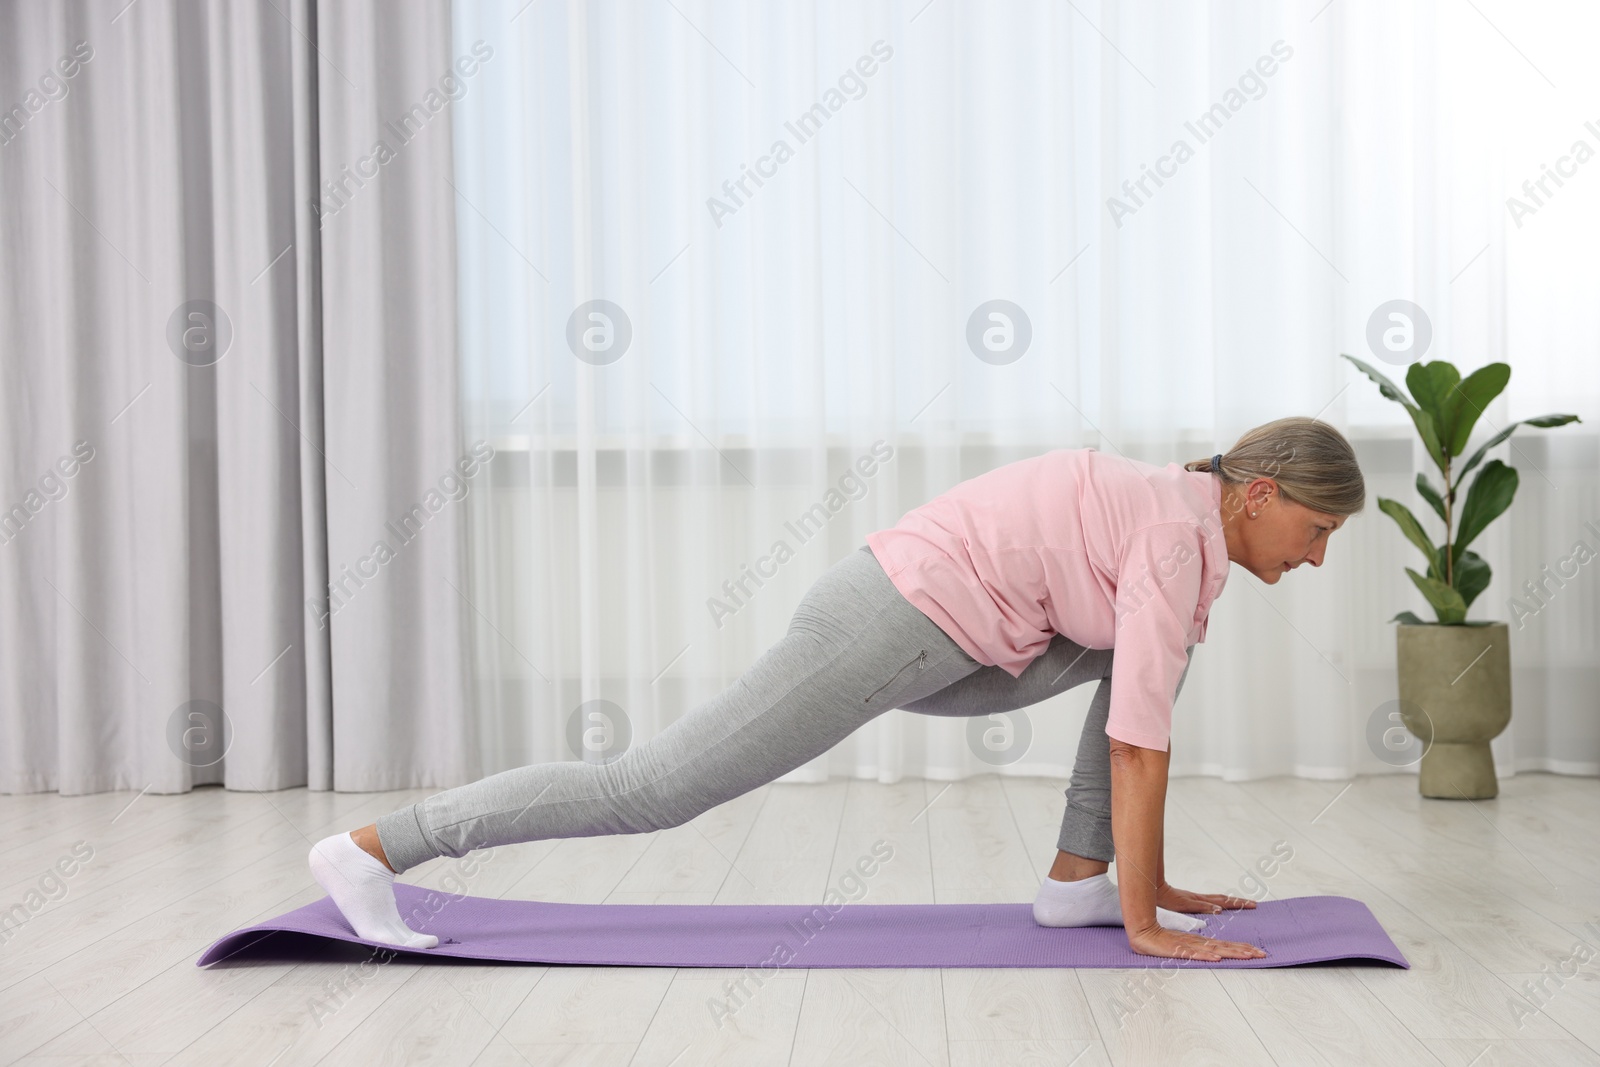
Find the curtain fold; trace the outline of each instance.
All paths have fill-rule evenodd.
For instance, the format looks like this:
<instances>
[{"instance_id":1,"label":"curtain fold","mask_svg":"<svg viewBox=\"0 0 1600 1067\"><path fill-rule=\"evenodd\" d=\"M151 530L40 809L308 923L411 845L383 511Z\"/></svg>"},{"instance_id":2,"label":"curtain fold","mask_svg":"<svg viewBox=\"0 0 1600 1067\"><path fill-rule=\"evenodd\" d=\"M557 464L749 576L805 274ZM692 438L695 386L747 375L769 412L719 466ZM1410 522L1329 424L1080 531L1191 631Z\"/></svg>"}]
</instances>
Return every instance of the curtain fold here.
<instances>
[{"instance_id":1,"label":"curtain fold","mask_svg":"<svg viewBox=\"0 0 1600 1067\"><path fill-rule=\"evenodd\" d=\"M459 515L427 498L464 452L454 390L454 206L436 163L450 158L450 115L437 108L367 194L327 217L327 161L368 156L384 122L417 100L450 63L446 4L413 5L402 11L288 0L282 3L15 4L0 10L0 308L0 493L0 792L180 791L212 782L236 789L381 789L473 773L462 682ZM426 531L332 609L330 563L361 569L387 524L421 500Z\"/></svg>"},{"instance_id":2,"label":"curtain fold","mask_svg":"<svg viewBox=\"0 0 1600 1067\"><path fill-rule=\"evenodd\" d=\"M326 606L333 660L333 737L349 789L386 789L453 784L476 776L474 722L466 701L463 617L473 611L462 564L463 500L493 463L464 439L459 418L451 87L460 83L449 34L449 4L437 2L404 7L370 1L319 5L319 38L328 58L357 88L321 71L322 246L328 499L329 597Z\"/></svg>"}]
</instances>

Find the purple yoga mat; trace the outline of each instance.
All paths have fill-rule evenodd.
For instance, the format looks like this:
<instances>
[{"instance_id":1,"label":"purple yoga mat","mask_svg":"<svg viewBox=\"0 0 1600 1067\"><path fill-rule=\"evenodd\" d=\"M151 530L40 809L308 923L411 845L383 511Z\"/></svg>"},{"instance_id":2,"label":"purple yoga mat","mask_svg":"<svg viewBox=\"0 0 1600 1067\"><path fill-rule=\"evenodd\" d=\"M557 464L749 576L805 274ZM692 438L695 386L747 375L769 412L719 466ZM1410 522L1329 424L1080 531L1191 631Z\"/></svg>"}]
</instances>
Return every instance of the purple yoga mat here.
<instances>
[{"instance_id":1,"label":"purple yoga mat","mask_svg":"<svg viewBox=\"0 0 1600 1067\"><path fill-rule=\"evenodd\" d=\"M695 905L575 904L456 896L396 882L398 905L414 929L439 936L440 944L431 950L400 950L356 937L329 897L220 938L196 961L199 966L266 953L296 959L325 959L341 942L387 948L413 956L440 956L525 963L634 966L791 968L1034 967L1133 968L1157 967L1169 961L1131 952L1122 927L1046 928L1034 924L1029 904L844 904L832 912L822 905ZM1184 967L1259 968L1334 961L1376 961L1410 969L1407 961L1363 902L1338 896L1308 896L1259 903L1257 907L1207 917L1206 935L1255 944L1270 953L1265 958L1214 962L1180 961Z\"/></svg>"}]
</instances>

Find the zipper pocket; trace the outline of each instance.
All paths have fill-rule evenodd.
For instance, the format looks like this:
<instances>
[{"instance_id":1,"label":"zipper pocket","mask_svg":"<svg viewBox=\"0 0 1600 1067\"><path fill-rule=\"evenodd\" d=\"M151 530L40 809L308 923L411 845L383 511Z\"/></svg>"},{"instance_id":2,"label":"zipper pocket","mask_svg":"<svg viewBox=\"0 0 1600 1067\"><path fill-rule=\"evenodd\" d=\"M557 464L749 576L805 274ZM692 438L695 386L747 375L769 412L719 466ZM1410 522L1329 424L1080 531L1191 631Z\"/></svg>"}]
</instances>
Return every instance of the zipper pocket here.
<instances>
[{"instance_id":1,"label":"zipper pocket","mask_svg":"<svg viewBox=\"0 0 1600 1067\"><path fill-rule=\"evenodd\" d=\"M895 682L903 672L914 664L919 671L925 669L926 663L926 650L922 649L916 658L902 666L889 680L881 685L865 698L863 704L870 703L872 697Z\"/></svg>"}]
</instances>

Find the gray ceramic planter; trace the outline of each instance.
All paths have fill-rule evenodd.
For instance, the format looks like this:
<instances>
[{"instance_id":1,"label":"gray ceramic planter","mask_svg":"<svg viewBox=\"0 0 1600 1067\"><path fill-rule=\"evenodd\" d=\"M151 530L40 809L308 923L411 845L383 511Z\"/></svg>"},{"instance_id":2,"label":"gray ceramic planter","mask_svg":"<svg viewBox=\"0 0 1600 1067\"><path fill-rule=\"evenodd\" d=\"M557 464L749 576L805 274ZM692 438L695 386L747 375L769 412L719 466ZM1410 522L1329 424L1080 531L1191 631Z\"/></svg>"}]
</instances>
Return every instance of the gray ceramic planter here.
<instances>
[{"instance_id":1,"label":"gray ceramic planter","mask_svg":"<svg viewBox=\"0 0 1600 1067\"><path fill-rule=\"evenodd\" d=\"M1446 799L1483 799L1497 797L1498 787L1489 742L1503 731L1511 717L1509 630L1505 622L1482 625L1399 624L1396 629L1401 717L1406 726L1426 747L1420 763L1419 790L1422 796Z\"/></svg>"}]
</instances>

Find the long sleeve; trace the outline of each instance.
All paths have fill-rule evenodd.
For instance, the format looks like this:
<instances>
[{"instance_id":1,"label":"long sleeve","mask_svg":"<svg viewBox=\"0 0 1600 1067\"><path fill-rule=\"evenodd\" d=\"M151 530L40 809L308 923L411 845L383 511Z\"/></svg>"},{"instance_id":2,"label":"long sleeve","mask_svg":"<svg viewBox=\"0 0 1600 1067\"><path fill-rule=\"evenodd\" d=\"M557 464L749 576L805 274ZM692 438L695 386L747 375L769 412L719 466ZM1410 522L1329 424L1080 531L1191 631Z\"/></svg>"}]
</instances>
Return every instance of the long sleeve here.
<instances>
[{"instance_id":1,"label":"long sleeve","mask_svg":"<svg viewBox=\"0 0 1600 1067\"><path fill-rule=\"evenodd\" d=\"M1115 606L1116 622L1110 704L1106 732L1111 738L1141 747L1164 751L1168 748L1173 702L1177 684L1188 662L1188 637L1198 610L1203 573L1202 547L1194 525L1169 521L1139 529L1126 540L1119 563Z\"/></svg>"}]
</instances>

